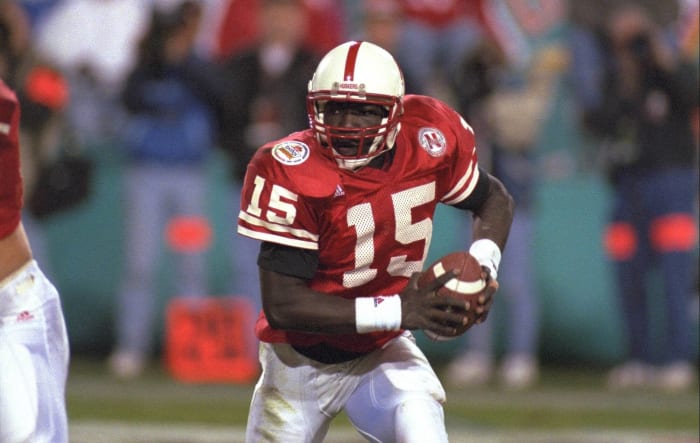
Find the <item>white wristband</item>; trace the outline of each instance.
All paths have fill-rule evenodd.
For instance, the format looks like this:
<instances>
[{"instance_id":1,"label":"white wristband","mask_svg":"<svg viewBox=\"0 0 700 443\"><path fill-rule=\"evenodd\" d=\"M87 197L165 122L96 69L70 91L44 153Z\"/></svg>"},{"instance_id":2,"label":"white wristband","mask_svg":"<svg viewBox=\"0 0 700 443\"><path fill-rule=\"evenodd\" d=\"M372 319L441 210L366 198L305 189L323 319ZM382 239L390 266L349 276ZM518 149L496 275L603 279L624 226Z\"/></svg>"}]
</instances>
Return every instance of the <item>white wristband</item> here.
<instances>
[{"instance_id":1,"label":"white wristband","mask_svg":"<svg viewBox=\"0 0 700 443\"><path fill-rule=\"evenodd\" d=\"M469 253L476 258L479 263L489 269L491 278L496 281L498 269L501 259L501 251L497 244L492 240L484 238L474 241L469 249Z\"/></svg>"},{"instance_id":2,"label":"white wristband","mask_svg":"<svg viewBox=\"0 0 700 443\"><path fill-rule=\"evenodd\" d=\"M355 298L355 306L356 328L357 332L361 334L378 331L392 331L400 329L402 313L401 306L401 298L397 295L386 295L388 296L364 297Z\"/></svg>"}]
</instances>

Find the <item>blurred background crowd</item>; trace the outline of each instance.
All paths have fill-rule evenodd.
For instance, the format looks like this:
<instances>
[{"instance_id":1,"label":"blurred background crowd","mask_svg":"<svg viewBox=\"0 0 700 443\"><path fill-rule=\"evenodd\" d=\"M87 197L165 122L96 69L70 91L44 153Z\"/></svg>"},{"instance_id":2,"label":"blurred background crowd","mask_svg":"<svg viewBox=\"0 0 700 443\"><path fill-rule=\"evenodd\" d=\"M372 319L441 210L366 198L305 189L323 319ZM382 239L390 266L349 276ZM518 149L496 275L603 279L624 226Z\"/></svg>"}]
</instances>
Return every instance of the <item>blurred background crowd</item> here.
<instances>
[{"instance_id":1,"label":"blurred background crowd","mask_svg":"<svg viewBox=\"0 0 700 443\"><path fill-rule=\"evenodd\" d=\"M0 0L0 76L18 92L23 108L22 151L27 200L25 221L37 258L61 293L74 355L104 356L114 376L133 379L162 351L166 307L171 297L241 295L257 310L256 242L234 235L241 183L247 162L259 145L308 126L305 103L306 85L323 53L343 41L362 38L389 49L404 70L408 93L433 95L456 107L477 131L480 164L502 179L516 199L516 215L500 275L501 288L492 317L456 341L424 344L429 355L448 361L444 375L448 383L463 385L497 382L518 390L536 384L542 363L571 363L609 367L610 388L658 387L672 391L697 386L698 333L698 142L700 123L698 100L698 1L423 0ZM83 159L82 193L64 207L42 210L36 201L52 189L71 188L69 176L42 181L42 171L62 158ZM430 259L468 242L469 221L450 209L440 212Z\"/></svg>"}]
</instances>

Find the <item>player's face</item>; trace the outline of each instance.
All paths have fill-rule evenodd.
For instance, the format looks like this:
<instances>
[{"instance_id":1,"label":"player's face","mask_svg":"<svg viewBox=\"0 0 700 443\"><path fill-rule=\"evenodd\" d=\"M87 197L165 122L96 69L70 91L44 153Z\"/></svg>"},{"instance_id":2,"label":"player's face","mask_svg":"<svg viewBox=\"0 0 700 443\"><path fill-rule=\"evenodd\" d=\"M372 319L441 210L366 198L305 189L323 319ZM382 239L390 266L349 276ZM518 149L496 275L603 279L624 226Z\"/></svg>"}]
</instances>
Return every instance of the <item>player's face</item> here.
<instances>
[{"instance_id":1,"label":"player's face","mask_svg":"<svg viewBox=\"0 0 700 443\"><path fill-rule=\"evenodd\" d=\"M379 105L359 102L329 101L324 108L324 123L337 129L331 132L331 143L334 149L342 156L353 156L359 154L359 150L366 151L369 147L369 143L362 143L363 135L367 128L375 128L381 124L383 118L387 117L388 113L386 108Z\"/></svg>"}]
</instances>

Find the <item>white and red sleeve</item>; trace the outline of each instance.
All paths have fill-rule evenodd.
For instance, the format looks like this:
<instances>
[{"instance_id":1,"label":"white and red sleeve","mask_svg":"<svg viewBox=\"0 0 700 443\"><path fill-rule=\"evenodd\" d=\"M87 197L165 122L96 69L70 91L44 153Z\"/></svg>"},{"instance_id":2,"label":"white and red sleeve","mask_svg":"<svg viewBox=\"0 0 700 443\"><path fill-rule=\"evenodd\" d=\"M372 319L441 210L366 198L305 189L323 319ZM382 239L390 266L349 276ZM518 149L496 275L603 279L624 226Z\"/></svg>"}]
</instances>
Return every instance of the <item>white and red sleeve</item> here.
<instances>
[{"instance_id":1,"label":"white and red sleeve","mask_svg":"<svg viewBox=\"0 0 700 443\"><path fill-rule=\"evenodd\" d=\"M259 151L248 166L241 197L241 206L238 219L238 233L255 239L303 249L318 250L320 229L314 209L320 200L334 194L338 177L320 164L321 160L312 156L308 144L298 141L285 141Z\"/></svg>"},{"instance_id":2,"label":"white and red sleeve","mask_svg":"<svg viewBox=\"0 0 700 443\"><path fill-rule=\"evenodd\" d=\"M467 199L473 192L479 180L479 175L478 158L476 148L474 131L466 121L454 111L450 111L451 117L448 121L452 133L455 135L456 141L450 156L451 172L446 193L441 198L441 202L448 205L454 205Z\"/></svg>"}]
</instances>

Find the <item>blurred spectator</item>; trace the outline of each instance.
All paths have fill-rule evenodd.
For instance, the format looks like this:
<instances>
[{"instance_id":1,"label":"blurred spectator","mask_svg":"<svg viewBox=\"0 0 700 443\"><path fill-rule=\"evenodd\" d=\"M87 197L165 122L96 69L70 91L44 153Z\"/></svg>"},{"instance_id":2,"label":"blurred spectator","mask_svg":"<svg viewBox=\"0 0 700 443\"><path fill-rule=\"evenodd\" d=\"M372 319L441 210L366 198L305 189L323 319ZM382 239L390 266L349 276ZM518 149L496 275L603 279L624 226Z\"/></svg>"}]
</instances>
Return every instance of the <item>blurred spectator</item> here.
<instances>
[{"instance_id":1,"label":"blurred spectator","mask_svg":"<svg viewBox=\"0 0 700 443\"><path fill-rule=\"evenodd\" d=\"M30 45L31 31L28 17L18 2L13 0L5 0L0 3L0 77L13 89L16 87L18 72L21 66L23 57L30 51Z\"/></svg>"},{"instance_id":2,"label":"blurred spectator","mask_svg":"<svg viewBox=\"0 0 700 443\"><path fill-rule=\"evenodd\" d=\"M215 54L221 58L225 58L256 43L263 33L269 32L258 18L266 0L226 0L221 15L221 20L218 28ZM331 49L344 40L348 20L345 14L345 9L339 0L295 0L303 8L305 19L309 26L304 26L303 45L320 55Z\"/></svg>"},{"instance_id":3,"label":"blurred spectator","mask_svg":"<svg viewBox=\"0 0 700 443\"><path fill-rule=\"evenodd\" d=\"M44 19L55 6L65 2L65 0L19 0L18 2L25 12L32 29L36 29L40 26Z\"/></svg>"},{"instance_id":4,"label":"blurred spectator","mask_svg":"<svg viewBox=\"0 0 700 443\"><path fill-rule=\"evenodd\" d=\"M504 353L500 366L499 377L504 386L513 389L524 389L535 383L539 375L538 352L539 310L534 264L535 255L534 232L536 211L534 194L538 176L535 152L540 128L553 89L552 80L558 69L543 50L530 71L521 72L511 65L502 49L492 39L485 39L465 60L455 86L460 111L475 130L480 158L485 159L484 166L490 164L492 173L500 178L511 192L515 201L514 217L502 263L509 270L500 277L501 295L496 302L506 308ZM447 383L456 386L480 385L489 382L493 374L497 357L495 340L498 330L495 326L495 317L473 328L466 334L466 341L446 370Z\"/></svg>"},{"instance_id":5,"label":"blurred spectator","mask_svg":"<svg viewBox=\"0 0 700 443\"><path fill-rule=\"evenodd\" d=\"M449 79L455 77L461 61L468 52L474 49L480 39L482 31L478 18L478 0L446 0L438 2L431 0L398 0L402 8L402 25L400 41L395 54L405 74L413 80L412 90L407 87L406 93L429 94L436 93L444 98L452 91L437 90Z\"/></svg>"},{"instance_id":6,"label":"blurred spectator","mask_svg":"<svg viewBox=\"0 0 700 443\"><path fill-rule=\"evenodd\" d=\"M359 28L353 38L357 40L362 40L374 43L392 52L396 47L400 38L401 24L403 16L398 0L365 0L361 2Z\"/></svg>"},{"instance_id":7,"label":"blurred spectator","mask_svg":"<svg viewBox=\"0 0 700 443\"><path fill-rule=\"evenodd\" d=\"M319 56L304 46L303 41L306 31L307 20L302 6L295 0L262 0L258 26L261 32L255 44L233 55L223 62L223 68L229 82L226 95L225 114L221 144L231 161L231 199L233 206L233 218L237 219L240 208L240 193L247 165L255 150L264 143L308 126L308 119L305 105L307 85L313 74ZM259 242L244 236L233 234L232 258L234 271L233 293L247 295L259 311L260 305L258 274L256 261L249 259L258 255Z\"/></svg>"},{"instance_id":8,"label":"blurred spectator","mask_svg":"<svg viewBox=\"0 0 700 443\"><path fill-rule=\"evenodd\" d=\"M149 9L145 0L71 0L61 2L50 9L36 28L35 48L40 58L57 67L68 80L71 91L71 98L67 111L67 130L80 146L100 146L110 142L116 135L123 120L123 108L118 97L126 76L133 65L137 41L143 33L147 23Z\"/></svg>"},{"instance_id":9,"label":"blurred spectator","mask_svg":"<svg viewBox=\"0 0 700 443\"><path fill-rule=\"evenodd\" d=\"M364 0L361 4L359 15L358 26L357 32L351 37L356 40L364 40L374 43L387 50L395 56L397 54L402 33L403 16L399 0ZM407 90L415 90L414 86L415 82L411 77L412 73L404 71L404 80Z\"/></svg>"},{"instance_id":10,"label":"blurred spectator","mask_svg":"<svg viewBox=\"0 0 700 443\"><path fill-rule=\"evenodd\" d=\"M205 254L209 239L210 229L206 220L206 160L214 147L217 123L217 98L220 94L218 80L214 67L193 52L201 15L200 5L195 1L186 0L168 9L153 11L151 24L139 47L137 65L128 76L122 96L128 113L123 142L128 154L124 175L125 231L125 271L117 301L116 347L109 361L112 372L123 379L140 375L152 349L153 325L157 298L155 280L162 242L166 237L178 260L178 271L173 277L179 296L203 296L207 294Z\"/></svg>"},{"instance_id":11,"label":"blurred spectator","mask_svg":"<svg viewBox=\"0 0 700 443\"><path fill-rule=\"evenodd\" d=\"M34 255L52 281L57 284L53 271L45 225L42 220L33 214L29 203L35 191L42 168L56 158L62 146L70 142L65 139L65 112L69 99L69 88L66 80L58 70L38 60L27 60L23 67L17 91L23 110L20 132L22 163L22 172L25 179L25 203L23 217L26 232L32 243Z\"/></svg>"},{"instance_id":12,"label":"blurred spectator","mask_svg":"<svg viewBox=\"0 0 700 443\"><path fill-rule=\"evenodd\" d=\"M635 4L649 11L650 16L661 26L665 26L674 22L678 16L679 8L679 4L685 0L664 2L660 2L656 0L590 0L586 2L568 2L568 6L570 21L577 26L593 29L603 30L606 26L606 21L612 11L628 4Z\"/></svg>"},{"instance_id":13,"label":"blurred spectator","mask_svg":"<svg viewBox=\"0 0 700 443\"><path fill-rule=\"evenodd\" d=\"M477 385L489 382L495 374L502 386L513 389L525 389L536 383L539 377L538 349L540 322L540 310L535 271L535 228L538 211L535 192L542 173L537 169L540 162L538 155L543 127L557 93L559 81L569 60L557 37L565 17L564 1L550 0L534 6L523 2L482 2L480 11L485 32L478 46L463 57L458 75L452 79L457 107L475 131L480 160L511 190L515 203L515 211L507 246L503 252L503 262L509 271L500 278L501 294L495 301L503 310L496 309L496 317L472 328L465 336L455 358L446 369L447 382L456 386ZM503 353L499 356L497 339L503 332Z\"/></svg>"},{"instance_id":14,"label":"blurred spectator","mask_svg":"<svg viewBox=\"0 0 700 443\"><path fill-rule=\"evenodd\" d=\"M630 0L593 0L585 2L568 2L570 23L569 30L569 45L572 58L572 68L570 74L573 85L572 89L578 102L578 106L584 114L591 108L600 106L603 91L600 87L604 73L604 55L601 50L605 40L606 28L605 19L610 16L610 11L630 2ZM659 2L655 0L635 0L636 4L643 5L661 26L668 26L678 15L678 2L674 1Z\"/></svg>"},{"instance_id":15,"label":"blurred spectator","mask_svg":"<svg viewBox=\"0 0 700 443\"><path fill-rule=\"evenodd\" d=\"M691 359L691 326L688 309L693 279L693 251L697 243L697 221L694 210L698 198L697 175L697 143L692 134L690 119L698 104L697 63L690 66L680 63L663 38L663 32L652 20L648 12L639 5L628 5L615 10L606 23L604 44L599 47L604 61L597 106L587 108L584 117L585 126L600 139L605 170L613 191L612 214L605 233L605 247L614 265L615 280L626 341L624 362L609 373L609 385L613 388L656 386L672 391L695 387L696 371ZM654 284L653 275L660 276L660 285Z\"/></svg>"}]
</instances>

